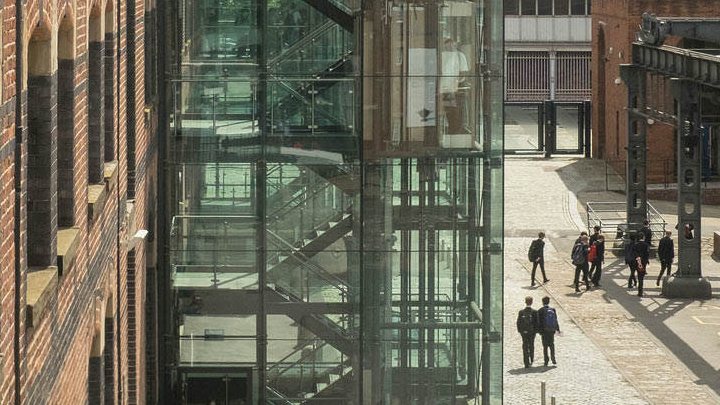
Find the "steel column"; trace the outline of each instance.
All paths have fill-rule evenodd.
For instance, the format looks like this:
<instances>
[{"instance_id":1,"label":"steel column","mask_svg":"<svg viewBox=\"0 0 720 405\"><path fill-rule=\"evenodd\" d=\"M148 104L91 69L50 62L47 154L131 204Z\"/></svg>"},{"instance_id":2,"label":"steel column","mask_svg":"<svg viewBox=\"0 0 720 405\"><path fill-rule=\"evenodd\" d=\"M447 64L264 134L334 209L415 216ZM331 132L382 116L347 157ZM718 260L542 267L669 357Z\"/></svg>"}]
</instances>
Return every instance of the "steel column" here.
<instances>
[{"instance_id":1,"label":"steel column","mask_svg":"<svg viewBox=\"0 0 720 405\"><path fill-rule=\"evenodd\" d=\"M678 268L676 277L663 284L663 293L668 297L701 298L711 298L711 286L706 279L701 278L700 244L701 234L701 182L702 146L700 134L700 118L701 104L700 97L701 85L690 81L674 79L671 88L676 101L678 114L677 135L678 143L677 157L678 189Z\"/></svg>"},{"instance_id":2,"label":"steel column","mask_svg":"<svg viewBox=\"0 0 720 405\"><path fill-rule=\"evenodd\" d=\"M643 110L645 103L645 72L635 65L621 65L620 70L621 77L626 84L628 91L627 136L627 154L626 177L627 181L626 200L626 213L629 233L633 233L639 230L647 216L647 190L646 167L647 150L646 135L646 122L638 116L632 113L631 109Z\"/></svg>"}]
</instances>

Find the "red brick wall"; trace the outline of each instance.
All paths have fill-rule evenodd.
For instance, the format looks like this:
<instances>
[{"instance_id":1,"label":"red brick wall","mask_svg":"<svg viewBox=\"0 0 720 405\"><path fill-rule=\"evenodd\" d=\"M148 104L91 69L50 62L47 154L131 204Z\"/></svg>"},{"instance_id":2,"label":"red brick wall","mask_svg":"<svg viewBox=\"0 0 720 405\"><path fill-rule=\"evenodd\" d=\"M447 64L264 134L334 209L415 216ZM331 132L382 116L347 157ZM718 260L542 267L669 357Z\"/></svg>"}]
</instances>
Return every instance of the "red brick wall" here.
<instances>
[{"instance_id":1,"label":"red brick wall","mask_svg":"<svg viewBox=\"0 0 720 405\"><path fill-rule=\"evenodd\" d=\"M593 156L611 161L625 161L627 156L625 148L627 144L627 91L624 83L616 84L616 79L620 77L619 65L631 63L631 46L641 20L641 14L647 11L660 16L717 16L717 2L708 0L594 0L592 20L593 48L593 78ZM673 127L657 122L648 127L648 162L647 173L649 182L662 182L667 175L674 176L675 135ZM669 93L669 86L665 78L647 77L647 91L648 103L672 113L672 104ZM600 42L600 31L604 34L604 46ZM667 43L672 44L678 41L671 38Z\"/></svg>"},{"instance_id":2,"label":"red brick wall","mask_svg":"<svg viewBox=\"0 0 720 405\"><path fill-rule=\"evenodd\" d=\"M75 224L78 230L79 244L73 267L65 270L36 328L27 328L25 321L26 268L24 243L26 202L16 203L14 170L16 163L23 167L27 164L26 147L22 146L22 158L15 162L15 103L16 86L22 86L22 78L16 78L15 17L15 2L5 1L2 14L2 94L0 106L0 289L0 404L13 403L19 381L21 402L30 404L41 403L74 404L87 402L88 360L94 353L92 344L95 335L104 333L104 317L113 315L116 322L114 342L114 391L116 400L122 392L121 403L144 403L144 295L145 243L133 241L132 236L137 229L152 229L147 220L148 194L148 183L154 176L155 151L150 148L150 136L143 116L144 80L142 50L144 1L136 0L136 12L135 117L136 159L147 163L137 173L135 208L129 212L125 193L127 178L127 103L127 45L126 2L113 1L114 33L120 37L120 62L113 74L120 77L120 86L115 85L115 135L118 140L116 180L108 182L106 203L95 221L88 220L88 32L88 12L99 1L73 2L66 0L28 0L23 7L25 32L23 46L27 47L27 42L39 19L38 7L43 6L43 19L55 37L62 18L72 18L75 31L75 62L74 171L73 175ZM137 393L132 399L128 388L127 295L127 250L136 248L136 335ZM21 257L20 318L14 318L15 292L14 212L20 210ZM20 376L15 376L13 352L16 345L20 348ZM13 335L16 328L20 331L20 340L16 342ZM27 188L23 174L22 196ZM106 10L104 1L99 8ZM28 113L23 106L22 115Z\"/></svg>"}]
</instances>

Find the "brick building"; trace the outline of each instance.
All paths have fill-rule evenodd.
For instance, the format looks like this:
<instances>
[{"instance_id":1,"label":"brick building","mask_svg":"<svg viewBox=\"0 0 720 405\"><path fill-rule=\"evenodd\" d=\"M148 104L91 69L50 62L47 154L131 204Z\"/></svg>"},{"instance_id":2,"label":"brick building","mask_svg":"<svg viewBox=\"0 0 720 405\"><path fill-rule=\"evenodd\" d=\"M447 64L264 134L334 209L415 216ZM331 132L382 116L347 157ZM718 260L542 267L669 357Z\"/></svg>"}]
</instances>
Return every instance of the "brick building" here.
<instances>
[{"instance_id":1,"label":"brick building","mask_svg":"<svg viewBox=\"0 0 720 405\"><path fill-rule=\"evenodd\" d=\"M144 403L148 386L152 395L154 365L147 362L145 348L155 349L153 328L146 329L146 319L154 316L153 288L154 268L153 244L156 159L154 86L145 85L154 76L152 58L154 1L111 1L26 0L2 2L2 48L0 110L2 129L0 137L0 295L0 404Z\"/></svg>"},{"instance_id":2,"label":"brick building","mask_svg":"<svg viewBox=\"0 0 720 405\"><path fill-rule=\"evenodd\" d=\"M593 121L592 155L612 163L619 172L624 173L627 139L627 88L620 78L620 65L632 63L631 44L635 41L642 14L648 12L661 16L704 17L718 16L717 2L705 0L595 0L593 4L592 23L593 48L592 53ZM664 121L662 113L672 115L675 111L668 81L661 75L648 74L645 96L650 111L655 118L647 120L648 142L648 156L647 177L649 182L675 182L676 158L675 128L671 117ZM685 39L671 37L664 43L684 48L717 48L718 46ZM716 164L718 159L712 159L712 164Z\"/></svg>"}]
</instances>

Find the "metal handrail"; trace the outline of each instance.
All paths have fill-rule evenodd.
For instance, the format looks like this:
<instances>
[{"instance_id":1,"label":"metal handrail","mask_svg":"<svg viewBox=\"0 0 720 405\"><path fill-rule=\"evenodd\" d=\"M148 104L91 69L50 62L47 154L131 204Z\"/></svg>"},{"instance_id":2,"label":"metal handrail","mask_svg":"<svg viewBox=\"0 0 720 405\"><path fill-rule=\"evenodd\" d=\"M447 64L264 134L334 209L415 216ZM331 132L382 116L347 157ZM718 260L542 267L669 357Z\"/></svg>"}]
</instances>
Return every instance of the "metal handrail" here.
<instances>
[{"instance_id":1,"label":"metal handrail","mask_svg":"<svg viewBox=\"0 0 720 405\"><path fill-rule=\"evenodd\" d=\"M268 61L268 66L273 66L286 57L295 53L308 44L312 42L331 28L339 25L330 19L326 23L319 26L288 48L283 51L278 55Z\"/></svg>"}]
</instances>

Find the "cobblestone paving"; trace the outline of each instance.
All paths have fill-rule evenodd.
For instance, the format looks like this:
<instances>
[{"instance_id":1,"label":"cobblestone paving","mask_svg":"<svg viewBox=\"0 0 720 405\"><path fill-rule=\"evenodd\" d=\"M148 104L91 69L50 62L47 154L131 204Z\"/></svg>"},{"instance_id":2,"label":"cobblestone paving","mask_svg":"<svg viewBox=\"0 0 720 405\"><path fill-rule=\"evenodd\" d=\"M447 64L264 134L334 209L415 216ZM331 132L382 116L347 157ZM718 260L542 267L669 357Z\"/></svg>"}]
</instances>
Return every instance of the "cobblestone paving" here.
<instances>
[{"instance_id":1,"label":"cobblestone paving","mask_svg":"<svg viewBox=\"0 0 720 405\"><path fill-rule=\"evenodd\" d=\"M549 395L555 395L558 404L719 404L720 399L704 386L696 384L696 378L641 324L637 322L616 301L617 295L634 293L622 289L626 276L620 263L612 265L614 258L607 257L603 281L612 288L598 289L576 294L571 283L575 270L566 258L579 231L575 203L569 190L576 192L597 187L600 182L586 169L568 159L539 160L514 158L506 160L505 314L505 404L540 404L540 382L547 381ZM528 294L535 298L537 308L546 292L551 298L551 305L558 307L560 325L565 335L556 339L558 368L533 367L529 373L523 368L520 337L515 328L516 311L523 307L523 297ZM526 258L528 244L539 229L547 233L545 252L549 283L539 288L531 289L529 285L529 265ZM536 359L542 364L542 346L538 338L536 342ZM654 280L650 276L645 284L654 286Z\"/></svg>"}]
</instances>

